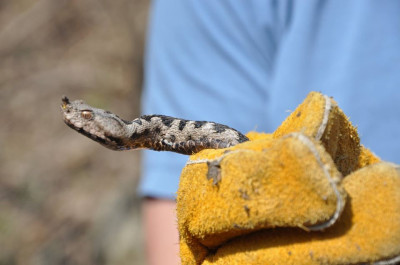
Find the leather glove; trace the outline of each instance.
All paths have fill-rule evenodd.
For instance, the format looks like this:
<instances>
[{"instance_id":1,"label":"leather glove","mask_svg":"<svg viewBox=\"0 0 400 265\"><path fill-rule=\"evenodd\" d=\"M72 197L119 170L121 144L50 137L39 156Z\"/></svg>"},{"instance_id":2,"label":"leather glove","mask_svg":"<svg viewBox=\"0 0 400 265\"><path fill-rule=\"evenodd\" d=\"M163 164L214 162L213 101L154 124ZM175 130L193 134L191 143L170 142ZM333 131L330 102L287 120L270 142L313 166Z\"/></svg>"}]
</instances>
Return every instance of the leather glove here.
<instances>
[{"instance_id":1,"label":"leather glove","mask_svg":"<svg viewBox=\"0 0 400 265\"><path fill-rule=\"evenodd\" d=\"M355 264L388 260L395 262L400 252L400 168L396 165L382 162L371 152L362 146L356 131L334 100L319 93L312 92L306 99L282 124L273 134L248 133L249 141L227 149L205 150L192 156L182 172L177 198L178 225L180 234L180 254L183 264Z\"/></svg>"}]
</instances>

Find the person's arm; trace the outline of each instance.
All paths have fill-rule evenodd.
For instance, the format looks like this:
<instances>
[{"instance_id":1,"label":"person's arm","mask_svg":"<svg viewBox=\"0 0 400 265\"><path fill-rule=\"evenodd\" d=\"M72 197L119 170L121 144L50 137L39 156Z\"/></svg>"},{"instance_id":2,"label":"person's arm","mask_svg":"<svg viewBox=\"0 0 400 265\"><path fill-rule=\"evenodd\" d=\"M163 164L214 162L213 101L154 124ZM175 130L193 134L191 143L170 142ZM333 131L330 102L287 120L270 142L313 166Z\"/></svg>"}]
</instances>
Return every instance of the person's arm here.
<instances>
[{"instance_id":1,"label":"person's arm","mask_svg":"<svg viewBox=\"0 0 400 265\"><path fill-rule=\"evenodd\" d=\"M228 125L245 133L256 128L259 132L271 130L265 117L271 68L275 47L274 34L271 30L274 22L273 8L261 1L222 1L160 0L153 3L146 55L144 88L142 114L161 114L195 120L210 120ZM175 216L170 212L175 208L173 200L178 186L180 172L188 156L176 154L145 151L143 158L143 169L139 192L145 199L143 205L144 220L149 264L176 264L178 260L177 230Z\"/></svg>"}]
</instances>

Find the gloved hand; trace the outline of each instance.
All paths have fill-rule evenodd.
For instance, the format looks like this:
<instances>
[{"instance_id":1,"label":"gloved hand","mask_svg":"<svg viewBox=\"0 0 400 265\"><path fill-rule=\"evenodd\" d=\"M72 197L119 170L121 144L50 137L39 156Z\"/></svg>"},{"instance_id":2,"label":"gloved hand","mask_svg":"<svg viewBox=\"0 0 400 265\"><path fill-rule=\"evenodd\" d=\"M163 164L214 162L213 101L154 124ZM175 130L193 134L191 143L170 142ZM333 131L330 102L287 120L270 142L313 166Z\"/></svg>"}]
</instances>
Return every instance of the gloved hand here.
<instances>
[{"instance_id":1,"label":"gloved hand","mask_svg":"<svg viewBox=\"0 0 400 265\"><path fill-rule=\"evenodd\" d=\"M292 113L273 134L248 133L249 141L227 149L205 150L192 156L182 172L177 199L177 210L182 264L355 264L396 258L400 253L400 170L398 166L380 161L372 152L361 146L356 130L331 98L314 92Z\"/></svg>"}]
</instances>

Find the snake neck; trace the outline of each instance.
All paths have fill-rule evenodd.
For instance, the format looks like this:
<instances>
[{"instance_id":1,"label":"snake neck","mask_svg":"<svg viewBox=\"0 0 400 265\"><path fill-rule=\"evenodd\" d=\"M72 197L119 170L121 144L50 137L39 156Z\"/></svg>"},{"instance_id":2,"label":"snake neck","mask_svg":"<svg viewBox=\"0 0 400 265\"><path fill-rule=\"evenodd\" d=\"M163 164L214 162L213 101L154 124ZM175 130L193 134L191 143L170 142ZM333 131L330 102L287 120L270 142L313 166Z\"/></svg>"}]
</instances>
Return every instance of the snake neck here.
<instances>
[{"instance_id":1,"label":"snake neck","mask_svg":"<svg viewBox=\"0 0 400 265\"><path fill-rule=\"evenodd\" d=\"M203 121L196 121L181 119L163 115L144 115L134 120L128 126L135 129L130 129L131 133L129 139L129 145L133 148L146 148L158 151L170 151L185 154L191 154L196 153L204 149L213 148L226 148L248 140L248 138L236 130L224 125L213 122Z\"/></svg>"}]
</instances>

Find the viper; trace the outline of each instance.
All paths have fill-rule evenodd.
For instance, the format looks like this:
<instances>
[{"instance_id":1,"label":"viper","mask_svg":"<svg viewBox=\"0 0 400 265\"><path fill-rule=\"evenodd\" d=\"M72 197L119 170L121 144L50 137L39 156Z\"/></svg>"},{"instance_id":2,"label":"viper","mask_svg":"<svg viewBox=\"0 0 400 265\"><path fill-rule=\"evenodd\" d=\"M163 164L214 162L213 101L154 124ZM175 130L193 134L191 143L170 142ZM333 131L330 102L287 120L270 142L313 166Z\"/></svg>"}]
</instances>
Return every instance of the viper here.
<instances>
[{"instance_id":1,"label":"viper","mask_svg":"<svg viewBox=\"0 0 400 265\"><path fill-rule=\"evenodd\" d=\"M102 109L92 107L81 100L70 101L66 96L63 96L61 108L64 122L71 128L110 149L115 150L123 150L143 148L159 151L169 151L187 155L193 154L205 149L213 149L226 148L249 140L246 136L231 127L211 121L198 121L182 119L163 115L144 115L131 121L124 120L117 115Z\"/></svg>"}]
</instances>

